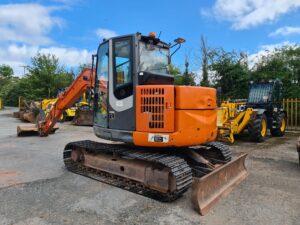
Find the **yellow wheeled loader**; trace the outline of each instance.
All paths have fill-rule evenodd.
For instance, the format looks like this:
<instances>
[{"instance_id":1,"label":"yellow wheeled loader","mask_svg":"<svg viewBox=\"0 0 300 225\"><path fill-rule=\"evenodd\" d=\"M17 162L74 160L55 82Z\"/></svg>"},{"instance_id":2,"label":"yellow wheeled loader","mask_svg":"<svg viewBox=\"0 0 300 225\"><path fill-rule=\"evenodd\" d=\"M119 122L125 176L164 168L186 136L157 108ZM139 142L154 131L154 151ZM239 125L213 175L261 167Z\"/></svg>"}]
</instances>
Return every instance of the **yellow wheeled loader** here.
<instances>
[{"instance_id":1,"label":"yellow wheeled loader","mask_svg":"<svg viewBox=\"0 0 300 225\"><path fill-rule=\"evenodd\" d=\"M282 84L278 79L274 80L251 83L250 88L249 95L247 100L236 100L223 102L218 110L218 139L221 141L226 141L232 143L234 142L234 136L241 133L247 128L249 140L256 142L263 142L266 136L269 128L272 137L280 137L285 134L287 114L282 105Z\"/></svg>"},{"instance_id":2,"label":"yellow wheeled loader","mask_svg":"<svg viewBox=\"0 0 300 225\"><path fill-rule=\"evenodd\" d=\"M252 108L245 108L247 103L243 100L239 101L224 101L218 109L217 125L218 127L218 140L233 143L235 142L234 136L241 133L245 128L248 124L250 120L254 118L257 112L257 111Z\"/></svg>"}]
</instances>

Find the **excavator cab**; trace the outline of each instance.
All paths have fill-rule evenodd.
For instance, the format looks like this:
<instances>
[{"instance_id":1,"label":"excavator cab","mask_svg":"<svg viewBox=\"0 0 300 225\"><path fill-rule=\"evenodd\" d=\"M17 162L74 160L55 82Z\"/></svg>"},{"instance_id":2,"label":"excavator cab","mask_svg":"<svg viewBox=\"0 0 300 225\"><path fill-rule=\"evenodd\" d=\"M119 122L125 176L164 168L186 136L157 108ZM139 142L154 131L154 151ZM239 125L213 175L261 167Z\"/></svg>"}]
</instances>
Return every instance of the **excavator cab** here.
<instances>
[{"instance_id":1,"label":"excavator cab","mask_svg":"<svg viewBox=\"0 0 300 225\"><path fill-rule=\"evenodd\" d=\"M190 146L207 143L215 140L217 133L216 120L217 116L216 107L216 90L212 88L179 86L174 86L174 76L169 74L169 66L171 59L170 49L174 46L180 46L183 41L182 37L176 39L177 43L170 45L162 41L153 34L146 36L137 33L132 35L117 37L103 41L98 48L96 68L94 107L94 132L98 137L114 141L121 141L139 146L156 147ZM193 98L187 100L187 96L193 96Z\"/></svg>"},{"instance_id":2,"label":"excavator cab","mask_svg":"<svg viewBox=\"0 0 300 225\"><path fill-rule=\"evenodd\" d=\"M98 48L96 70L96 79L94 103L95 108L94 115L94 130L97 136L107 139L114 140L121 140L127 142L132 142L132 135L129 134L136 130L136 121L135 117L136 105L135 101L136 97L136 86L141 85L173 85L174 81L173 76L169 74L168 68L170 55L170 45L163 42L154 36L150 37L139 33L131 35L118 37L103 41Z\"/></svg>"}]
</instances>

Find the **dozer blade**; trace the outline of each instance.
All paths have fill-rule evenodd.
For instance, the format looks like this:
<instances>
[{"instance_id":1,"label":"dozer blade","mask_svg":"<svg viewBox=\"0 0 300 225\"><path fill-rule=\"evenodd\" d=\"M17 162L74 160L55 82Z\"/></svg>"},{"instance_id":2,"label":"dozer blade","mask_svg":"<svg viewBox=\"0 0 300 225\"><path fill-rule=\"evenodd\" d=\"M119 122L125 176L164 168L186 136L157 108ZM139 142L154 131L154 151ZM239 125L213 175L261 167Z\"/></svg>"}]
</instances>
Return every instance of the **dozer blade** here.
<instances>
[{"instance_id":1,"label":"dozer blade","mask_svg":"<svg viewBox=\"0 0 300 225\"><path fill-rule=\"evenodd\" d=\"M92 126L93 124L93 110L78 110L72 122L72 124L79 126Z\"/></svg>"},{"instance_id":2,"label":"dozer blade","mask_svg":"<svg viewBox=\"0 0 300 225\"><path fill-rule=\"evenodd\" d=\"M29 125L25 125L17 126L17 136L26 136L39 135L39 131L37 126L34 124L27 124ZM55 132L58 128L59 127L55 126L52 131L51 133L55 133Z\"/></svg>"},{"instance_id":3,"label":"dozer blade","mask_svg":"<svg viewBox=\"0 0 300 225\"><path fill-rule=\"evenodd\" d=\"M192 201L195 208L201 215L205 215L221 198L229 194L233 189L236 186L247 177L248 173L245 166L245 160L248 153L241 153L237 158L222 166L221 166L212 172L200 178L194 177L192 188Z\"/></svg>"}]
</instances>

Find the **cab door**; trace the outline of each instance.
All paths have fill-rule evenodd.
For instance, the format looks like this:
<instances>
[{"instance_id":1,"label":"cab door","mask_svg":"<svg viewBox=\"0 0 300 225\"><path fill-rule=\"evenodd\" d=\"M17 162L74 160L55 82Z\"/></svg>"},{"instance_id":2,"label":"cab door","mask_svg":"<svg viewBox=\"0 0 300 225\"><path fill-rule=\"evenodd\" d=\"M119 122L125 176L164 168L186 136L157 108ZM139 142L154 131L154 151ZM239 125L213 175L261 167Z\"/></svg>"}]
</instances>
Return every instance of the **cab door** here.
<instances>
[{"instance_id":1,"label":"cab door","mask_svg":"<svg viewBox=\"0 0 300 225\"><path fill-rule=\"evenodd\" d=\"M113 39L110 40L110 55L112 56L110 59L109 87L108 90L109 94L108 115L108 126L110 129L125 130L131 131L135 130L135 123L134 94L134 90L133 67L134 63L133 44L134 36L125 36L125 37Z\"/></svg>"},{"instance_id":2,"label":"cab door","mask_svg":"<svg viewBox=\"0 0 300 225\"><path fill-rule=\"evenodd\" d=\"M96 67L97 71L96 77L97 77L95 88L95 92L97 97L94 100L94 124L103 128L108 128L108 89L109 67L109 42L104 42L106 43L102 43L99 47L97 56L98 62Z\"/></svg>"}]
</instances>

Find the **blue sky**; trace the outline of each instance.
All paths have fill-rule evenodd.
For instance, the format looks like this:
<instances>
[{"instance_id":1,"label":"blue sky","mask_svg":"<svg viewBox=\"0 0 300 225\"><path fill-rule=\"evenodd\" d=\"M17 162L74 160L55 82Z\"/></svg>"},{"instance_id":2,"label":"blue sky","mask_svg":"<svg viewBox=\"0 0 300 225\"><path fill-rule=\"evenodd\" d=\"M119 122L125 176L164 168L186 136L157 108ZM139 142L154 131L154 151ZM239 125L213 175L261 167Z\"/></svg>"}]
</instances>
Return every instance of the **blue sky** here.
<instances>
[{"instance_id":1,"label":"blue sky","mask_svg":"<svg viewBox=\"0 0 300 225\"><path fill-rule=\"evenodd\" d=\"M147 34L151 31L162 32L161 39L170 42L179 36L184 37L187 41L174 59L176 65L183 67L185 55L189 55L193 70L197 71L200 67L200 58L196 56L200 48L200 36L204 35L210 47L222 47L226 50L234 50L248 52L250 60L262 54L263 50L286 44L300 43L300 0L224 0L202 1L192 0L186 1L172 0L132 1L112 0L108 1L96 0L78 0L18 1L1 0L0 5L0 64L8 64L13 67L16 75L21 75L23 70L20 66L30 63L30 58L38 52L56 54L67 67L76 67L81 63L90 63L91 54L95 52L99 43L103 37L133 33L138 31Z\"/></svg>"}]
</instances>

